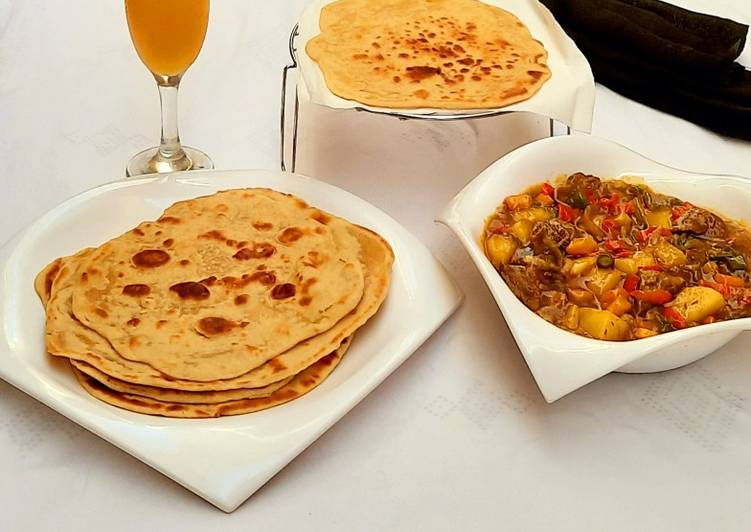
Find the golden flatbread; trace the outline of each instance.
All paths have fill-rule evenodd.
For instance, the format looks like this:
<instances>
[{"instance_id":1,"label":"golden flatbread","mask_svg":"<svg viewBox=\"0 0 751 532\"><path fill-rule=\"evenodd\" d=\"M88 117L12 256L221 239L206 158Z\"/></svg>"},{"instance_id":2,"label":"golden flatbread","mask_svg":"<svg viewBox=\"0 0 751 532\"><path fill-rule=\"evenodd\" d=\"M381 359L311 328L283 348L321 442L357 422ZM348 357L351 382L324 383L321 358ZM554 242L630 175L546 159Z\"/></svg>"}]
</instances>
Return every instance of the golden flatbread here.
<instances>
[{"instance_id":1,"label":"golden flatbread","mask_svg":"<svg viewBox=\"0 0 751 532\"><path fill-rule=\"evenodd\" d=\"M72 281L78 270L82 258L86 258L88 252L84 251L77 255L79 260L69 257L61 259L51 297L47 306L46 342L48 353L82 362L113 378L135 384L192 392L233 390L240 388L261 388L295 375L332 351L376 313L387 295L394 256L389 244L375 232L352 225L351 230L356 237L360 247L359 258L363 265L365 274L363 296L356 307L333 327L324 333L299 344L247 373L234 378L207 382L194 381L169 377L147 364L128 360L119 355L103 337L76 320L71 308ZM39 274L43 277L47 268Z\"/></svg>"},{"instance_id":2,"label":"golden flatbread","mask_svg":"<svg viewBox=\"0 0 751 532\"><path fill-rule=\"evenodd\" d=\"M251 413L285 403L304 395L320 384L335 368L341 360L342 356L339 352L333 352L303 371L292 379L288 384L277 390L267 398L244 399L215 404L191 404L162 401L136 395L114 391L91 377L75 369L74 371L80 383L89 394L111 405L135 412L169 417L188 418L206 418Z\"/></svg>"},{"instance_id":3,"label":"golden flatbread","mask_svg":"<svg viewBox=\"0 0 751 532\"><path fill-rule=\"evenodd\" d=\"M131 383L113 378L84 362L70 359L71 366L77 370L96 380L113 391L146 397L162 401L196 404L208 403L209 404L226 402L231 400L248 399L267 397L280 388L289 383L292 377L258 388L246 388L218 391L207 391L191 392Z\"/></svg>"},{"instance_id":4,"label":"golden flatbread","mask_svg":"<svg viewBox=\"0 0 751 532\"><path fill-rule=\"evenodd\" d=\"M68 359L79 382L93 396L111 404L137 412L174 417L210 417L248 413L284 403L309 392L332 372L350 345L352 335L378 311L389 290L394 255L388 243L376 233L309 206L296 197L266 189L240 189L175 203L157 221L147 222L97 248L86 248L71 256L56 259L35 276L34 287L46 311L45 342L49 354Z\"/></svg>"},{"instance_id":5,"label":"golden flatbread","mask_svg":"<svg viewBox=\"0 0 751 532\"><path fill-rule=\"evenodd\" d=\"M141 223L138 227L102 245L82 260L72 290L72 310L76 319L105 338L123 358L145 363L174 378L205 381L233 378L259 366L302 341L329 329L356 307L363 294L364 279L357 240L349 229L350 223L309 206L296 197L266 189L247 189L227 191L174 204L157 221Z\"/></svg>"},{"instance_id":6,"label":"golden flatbread","mask_svg":"<svg viewBox=\"0 0 751 532\"><path fill-rule=\"evenodd\" d=\"M479 109L501 107L531 98L551 76L547 63L547 53L542 43L534 39L525 25L514 15L500 8L475 0L339 0L324 6L320 14L320 33L306 44L306 52L320 67L328 87L337 96L372 106L394 108Z\"/></svg>"}]
</instances>

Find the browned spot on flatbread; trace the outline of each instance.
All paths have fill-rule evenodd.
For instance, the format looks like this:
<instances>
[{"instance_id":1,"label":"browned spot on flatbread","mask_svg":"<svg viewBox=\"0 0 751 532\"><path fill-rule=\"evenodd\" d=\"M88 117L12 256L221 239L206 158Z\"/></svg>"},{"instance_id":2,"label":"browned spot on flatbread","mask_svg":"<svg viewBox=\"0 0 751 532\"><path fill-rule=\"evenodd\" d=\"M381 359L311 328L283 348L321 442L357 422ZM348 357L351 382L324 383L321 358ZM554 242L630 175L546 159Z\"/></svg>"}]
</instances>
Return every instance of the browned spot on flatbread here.
<instances>
[{"instance_id":1,"label":"browned spot on flatbread","mask_svg":"<svg viewBox=\"0 0 751 532\"><path fill-rule=\"evenodd\" d=\"M302 294L307 295L311 286L316 283L318 282L317 278L311 277L311 278L304 280L301 284L301 290Z\"/></svg>"},{"instance_id":2,"label":"browned spot on flatbread","mask_svg":"<svg viewBox=\"0 0 751 532\"><path fill-rule=\"evenodd\" d=\"M126 324L130 326L135 326L139 325L141 320L139 318L135 317L127 321Z\"/></svg>"},{"instance_id":3,"label":"browned spot on flatbread","mask_svg":"<svg viewBox=\"0 0 751 532\"><path fill-rule=\"evenodd\" d=\"M272 244L266 243L258 243L249 248L250 247L244 247L237 251L232 257L238 260L246 260L262 258L267 258L271 256L275 253L276 249Z\"/></svg>"},{"instance_id":4,"label":"browned spot on flatbread","mask_svg":"<svg viewBox=\"0 0 751 532\"><path fill-rule=\"evenodd\" d=\"M329 216L324 213L320 211L316 211L312 216L312 218L320 223L325 225L329 223L331 219Z\"/></svg>"},{"instance_id":5,"label":"browned spot on flatbread","mask_svg":"<svg viewBox=\"0 0 751 532\"><path fill-rule=\"evenodd\" d=\"M148 249L137 253L132 257L132 261L135 266L141 268L151 268L160 266L166 264L170 259L169 254L162 250L152 249Z\"/></svg>"},{"instance_id":6,"label":"browned spot on flatbread","mask_svg":"<svg viewBox=\"0 0 751 532\"><path fill-rule=\"evenodd\" d=\"M136 234L138 236L143 236L146 234L139 228L134 228L132 231L132 233Z\"/></svg>"},{"instance_id":7,"label":"browned spot on flatbread","mask_svg":"<svg viewBox=\"0 0 751 532\"><path fill-rule=\"evenodd\" d=\"M335 357L337 356L335 351L331 353L320 359L317 364L320 366L327 366L331 365L334 361Z\"/></svg>"},{"instance_id":8,"label":"browned spot on flatbread","mask_svg":"<svg viewBox=\"0 0 751 532\"><path fill-rule=\"evenodd\" d=\"M140 297L149 294L151 290L149 286L144 284L130 284L123 287L122 294L133 297Z\"/></svg>"},{"instance_id":9,"label":"browned spot on flatbread","mask_svg":"<svg viewBox=\"0 0 751 532\"><path fill-rule=\"evenodd\" d=\"M214 285L217 281L217 277L212 275L199 281L202 284L209 287Z\"/></svg>"},{"instance_id":10,"label":"browned spot on flatbread","mask_svg":"<svg viewBox=\"0 0 751 532\"><path fill-rule=\"evenodd\" d=\"M176 292L178 296L183 299L187 299L202 300L210 297L210 291L204 284L191 281L184 282L175 284L170 287L170 291Z\"/></svg>"},{"instance_id":11,"label":"browned spot on flatbread","mask_svg":"<svg viewBox=\"0 0 751 532\"><path fill-rule=\"evenodd\" d=\"M237 296L236 296L234 300L235 305L243 305L247 303L248 299L248 295L246 294L241 294Z\"/></svg>"},{"instance_id":12,"label":"browned spot on flatbread","mask_svg":"<svg viewBox=\"0 0 751 532\"><path fill-rule=\"evenodd\" d=\"M273 272L259 271L252 274L249 278L252 281L257 281L265 285L273 285L276 281L276 277Z\"/></svg>"},{"instance_id":13,"label":"browned spot on flatbread","mask_svg":"<svg viewBox=\"0 0 751 532\"><path fill-rule=\"evenodd\" d=\"M314 250L308 252L306 264L316 267L322 265L325 261L325 257L319 252Z\"/></svg>"},{"instance_id":14,"label":"browned spot on flatbread","mask_svg":"<svg viewBox=\"0 0 751 532\"><path fill-rule=\"evenodd\" d=\"M222 278L219 282L227 288L231 289L235 289L242 288L246 286L252 282L251 275L247 274L243 274L242 278L238 278L233 276L227 276Z\"/></svg>"},{"instance_id":15,"label":"browned spot on flatbread","mask_svg":"<svg viewBox=\"0 0 751 532\"><path fill-rule=\"evenodd\" d=\"M415 91L413 94L419 98L423 99L427 99L428 98L430 94L427 90L422 89Z\"/></svg>"},{"instance_id":16,"label":"browned spot on flatbread","mask_svg":"<svg viewBox=\"0 0 751 532\"><path fill-rule=\"evenodd\" d=\"M235 322L221 317L206 317L201 319L197 323L197 327L198 331L207 336L213 336L221 334L226 334L239 325Z\"/></svg>"},{"instance_id":17,"label":"browned spot on flatbread","mask_svg":"<svg viewBox=\"0 0 751 532\"><path fill-rule=\"evenodd\" d=\"M161 223L175 225L180 223L182 221L178 218L173 216L161 216L157 221Z\"/></svg>"},{"instance_id":18,"label":"browned spot on flatbread","mask_svg":"<svg viewBox=\"0 0 751 532\"><path fill-rule=\"evenodd\" d=\"M294 284L288 283L284 283L275 286L271 292L271 297L277 300L286 299L294 296L296 292L296 288Z\"/></svg>"},{"instance_id":19,"label":"browned spot on flatbread","mask_svg":"<svg viewBox=\"0 0 751 532\"><path fill-rule=\"evenodd\" d=\"M302 230L296 227L288 227L281 232L277 237L278 241L284 244L289 244L296 241L300 239L304 234Z\"/></svg>"},{"instance_id":20,"label":"browned spot on flatbread","mask_svg":"<svg viewBox=\"0 0 751 532\"><path fill-rule=\"evenodd\" d=\"M103 318L107 318L108 317L108 313L103 309L98 307L94 309L94 312L99 316Z\"/></svg>"},{"instance_id":21,"label":"browned spot on flatbread","mask_svg":"<svg viewBox=\"0 0 751 532\"><path fill-rule=\"evenodd\" d=\"M171 247L174 243L174 239L170 238L167 239L163 241L163 245L166 247Z\"/></svg>"},{"instance_id":22,"label":"browned spot on flatbread","mask_svg":"<svg viewBox=\"0 0 751 532\"><path fill-rule=\"evenodd\" d=\"M428 66L422 65L417 66L411 66L406 68L406 77L412 80L422 80L441 73L441 69L437 67Z\"/></svg>"},{"instance_id":23,"label":"browned spot on flatbread","mask_svg":"<svg viewBox=\"0 0 751 532\"><path fill-rule=\"evenodd\" d=\"M527 92L526 88L522 86L518 86L516 87L508 90L504 92L504 96L512 96L519 95L523 94Z\"/></svg>"},{"instance_id":24,"label":"browned spot on flatbread","mask_svg":"<svg viewBox=\"0 0 751 532\"><path fill-rule=\"evenodd\" d=\"M226 241L226 237L221 231L217 230L212 230L202 234L198 238L202 239L222 241Z\"/></svg>"},{"instance_id":25,"label":"browned spot on flatbread","mask_svg":"<svg viewBox=\"0 0 751 532\"><path fill-rule=\"evenodd\" d=\"M188 259L183 259L179 261L179 263L180 265L185 266L191 263L190 262Z\"/></svg>"},{"instance_id":26,"label":"browned spot on flatbread","mask_svg":"<svg viewBox=\"0 0 751 532\"><path fill-rule=\"evenodd\" d=\"M283 371L287 369L287 366L275 358L273 358L267 362L268 366L272 369L272 373L279 373L277 372Z\"/></svg>"},{"instance_id":27,"label":"browned spot on flatbread","mask_svg":"<svg viewBox=\"0 0 751 532\"><path fill-rule=\"evenodd\" d=\"M312 301L312 298L308 296L303 296L299 301L300 306L309 306Z\"/></svg>"},{"instance_id":28,"label":"browned spot on flatbread","mask_svg":"<svg viewBox=\"0 0 751 532\"><path fill-rule=\"evenodd\" d=\"M268 222L257 221L252 224L252 226L256 229L260 231L267 231L273 228L273 224Z\"/></svg>"},{"instance_id":29,"label":"browned spot on flatbread","mask_svg":"<svg viewBox=\"0 0 751 532\"><path fill-rule=\"evenodd\" d=\"M157 329L161 329L166 323L167 325L167 320L158 320L156 323L156 327Z\"/></svg>"}]
</instances>

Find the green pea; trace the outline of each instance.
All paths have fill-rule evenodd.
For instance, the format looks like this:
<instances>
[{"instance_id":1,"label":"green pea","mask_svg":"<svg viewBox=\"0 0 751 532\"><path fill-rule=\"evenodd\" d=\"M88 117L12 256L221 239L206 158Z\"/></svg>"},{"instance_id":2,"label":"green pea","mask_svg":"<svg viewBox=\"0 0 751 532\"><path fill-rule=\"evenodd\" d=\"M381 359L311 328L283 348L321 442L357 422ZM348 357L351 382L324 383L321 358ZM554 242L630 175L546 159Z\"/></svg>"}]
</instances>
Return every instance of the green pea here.
<instances>
[{"instance_id":1,"label":"green pea","mask_svg":"<svg viewBox=\"0 0 751 532\"><path fill-rule=\"evenodd\" d=\"M605 269L614 267L614 260L611 255L603 253L598 256L597 261L597 266Z\"/></svg>"}]
</instances>

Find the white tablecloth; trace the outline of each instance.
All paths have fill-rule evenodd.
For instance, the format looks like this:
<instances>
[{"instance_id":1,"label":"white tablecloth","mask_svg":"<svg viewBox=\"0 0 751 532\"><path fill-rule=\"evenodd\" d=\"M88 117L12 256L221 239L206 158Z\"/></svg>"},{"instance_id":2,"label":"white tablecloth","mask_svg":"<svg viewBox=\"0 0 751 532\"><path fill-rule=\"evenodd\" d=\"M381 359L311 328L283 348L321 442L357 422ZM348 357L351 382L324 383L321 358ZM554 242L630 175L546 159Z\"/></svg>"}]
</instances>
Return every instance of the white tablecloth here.
<instances>
[{"instance_id":1,"label":"white tablecloth","mask_svg":"<svg viewBox=\"0 0 751 532\"><path fill-rule=\"evenodd\" d=\"M470 176L434 188L430 182L402 179L396 192L378 181L355 175L335 180L392 213L432 248L464 290L467 300L453 318L385 383L235 512L228 516L158 473L4 383L0 383L0 530L327 530L751 530L751 360L748 334L692 366L659 375L610 375L549 406L542 399L483 282L448 231L431 223L435 213ZM65 2L0 0L0 242L4 242L34 219L73 194L121 176L127 158L153 141L158 133L158 99L152 81L132 50L121 1L89 0ZM287 62L287 37L304 1L214 0L206 45L181 88L181 129L183 140L208 151L219 168L278 168L278 104L281 67ZM727 139L598 87L593 131L668 164L693 170L751 175L751 144ZM751 8L745 0L681 0L680 4L751 22ZM436 142L436 153L452 149Z\"/></svg>"}]
</instances>

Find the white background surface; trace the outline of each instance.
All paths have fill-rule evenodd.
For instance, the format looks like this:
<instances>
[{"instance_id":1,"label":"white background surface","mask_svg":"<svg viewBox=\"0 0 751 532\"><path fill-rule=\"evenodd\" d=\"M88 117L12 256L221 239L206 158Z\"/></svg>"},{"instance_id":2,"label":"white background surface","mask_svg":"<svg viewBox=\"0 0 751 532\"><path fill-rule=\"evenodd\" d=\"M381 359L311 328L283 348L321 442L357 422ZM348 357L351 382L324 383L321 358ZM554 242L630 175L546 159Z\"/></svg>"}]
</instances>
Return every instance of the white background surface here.
<instances>
[{"instance_id":1,"label":"white background surface","mask_svg":"<svg viewBox=\"0 0 751 532\"><path fill-rule=\"evenodd\" d=\"M684 369L656 375L610 375L549 406L543 402L481 278L447 229L432 225L433 216L470 176L457 173L434 180L417 172L399 176L389 172L380 179L354 173L333 179L392 213L429 245L463 288L468 299L454 317L385 383L233 514L225 515L156 472L10 387L0 382L0 530L249 530L748 530L751 519L751 404L749 334L744 334L722 351ZM153 84L130 45L121 1L89 0L61 2L0 0L0 241L4 241L48 209L77 192L121 176L127 157L155 140L158 130L158 99ZM219 168L275 168L278 163L278 96L288 34L304 1L252 2L245 0L214 0L205 48L183 83L181 128L183 139L208 151ZM652 110L598 86L593 131L668 164L698 171L751 175L751 144L722 138L676 118ZM408 135L402 146L412 157L438 167L438 156L482 158L472 147L454 152L432 128L416 132L414 143L427 152L411 150ZM750 23L751 9L744 0L704 1L705 8ZM367 161L371 173L387 168L393 153L339 153ZM700 9L703 2L683 0L680 4ZM337 160L318 165L336 171Z\"/></svg>"}]
</instances>

